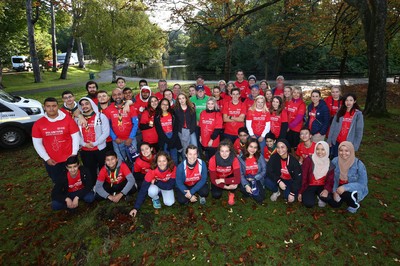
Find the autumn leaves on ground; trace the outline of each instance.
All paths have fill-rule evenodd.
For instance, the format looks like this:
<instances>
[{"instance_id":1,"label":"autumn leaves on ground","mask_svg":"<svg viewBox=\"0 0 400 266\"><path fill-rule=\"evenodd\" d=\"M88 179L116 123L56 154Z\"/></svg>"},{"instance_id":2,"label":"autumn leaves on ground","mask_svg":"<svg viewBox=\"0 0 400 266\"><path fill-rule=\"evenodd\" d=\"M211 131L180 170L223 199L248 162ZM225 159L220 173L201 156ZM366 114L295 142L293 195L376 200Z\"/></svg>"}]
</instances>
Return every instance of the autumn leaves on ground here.
<instances>
[{"instance_id":1,"label":"autumn leaves on ground","mask_svg":"<svg viewBox=\"0 0 400 266\"><path fill-rule=\"evenodd\" d=\"M356 215L347 213L344 209L319 208L307 209L299 204L287 204L281 199L274 203L267 199L263 205L258 205L248 198L242 198L238 192L236 206L227 206L227 194L220 200L214 200L208 197L206 206L198 205L165 207L154 211L148 198L136 220L127 215L134 203L124 201L117 204L98 202L91 205L82 204L76 212L53 212L50 208L51 183L45 172L42 164L30 143L17 150L0 152L0 183L2 192L0 196L1 229L0 265L19 264L44 264L135 265L145 264L166 265L170 264L185 265L233 265L237 264L256 265L298 264L303 265L339 265L348 264L357 265L398 264L400 260L400 231L399 174L400 140L399 135L400 121L399 96L400 86L388 85L388 105L392 117L380 119L367 118L363 142L357 156L361 158L367 166L370 192ZM366 86L357 85L343 90L356 92L362 104L365 98Z\"/></svg>"}]
</instances>

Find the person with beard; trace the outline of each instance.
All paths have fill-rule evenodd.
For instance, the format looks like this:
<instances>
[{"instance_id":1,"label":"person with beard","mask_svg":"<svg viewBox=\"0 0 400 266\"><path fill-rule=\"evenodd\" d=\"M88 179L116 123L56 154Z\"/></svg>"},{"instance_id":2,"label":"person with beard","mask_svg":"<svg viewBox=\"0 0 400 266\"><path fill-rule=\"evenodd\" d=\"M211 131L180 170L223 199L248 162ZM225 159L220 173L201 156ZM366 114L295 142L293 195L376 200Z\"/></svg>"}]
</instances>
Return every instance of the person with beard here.
<instances>
[{"instance_id":1,"label":"person with beard","mask_svg":"<svg viewBox=\"0 0 400 266\"><path fill-rule=\"evenodd\" d=\"M109 120L111 125L111 129L110 134L113 140L113 144L114 150L117 154L119 159L124 161L129 164L132 164L132 158L138 155L137 150L136 134L138 126L138 121L137 114L133 106L128 107L131 109L126 114L123 110L126 104L124 100L122 90L118 88L113 90L112 95L114 102L103 112Z\"/></svg>"},{"instance_id":2,"label":"person with beard","mask_svg":"<svg viewBox=\"0 0 400 266\"><path fill-rule=\"evenodd\" d=\"M235 151L232 144L230 140L227 139L220 142L216 153L209 161L209 169L211 184L211 193L213 198L218 199L222 197L223 190L228 190L228 205L235 205L235 192L237 188L241 181L240 163L236 156Z\"/></svg>"},{"instance_id":3,"label":"person with beard","mask_svg":"<svg viewBox=\"0 0 400 266\"><path fill-rule=\"evenodd\" d=\"M148 105L149 100L151 95L151 90L149 86L145 85L146 86L142 86L139 93L135 97L135 101L134 106L137 111L140 116Z\"/></svg>"},{"instance_id":4,"label":"person with beard","mask_svg":"<svg viewBox=\"0 0 400 266\"><path fill-rule=\"evenodd\" d=\"M98 104L97 94L98 88L98 84L94 81L88 81L86 84L86 89L88 93L86 97L90 98L95 104Z\"/></svg>"},{"instance_id":5,"label":"person with beard","mask_svg":"<svg viewBox=\"0 0 400 266\"><path fill-rule=\"evenodd\" d=\"M151 168L151 164L154 158L154 150L149 143L145 142L141 142L143 143L140 146L140 154L138 158L136 159L133 170L133 174L135 178L138 188L139 190L144 180L144 178L147 173Z\"/></svg>"},{"instance_id":6,"label":"person with beard","mask_svg":"<svg viewBox=\"0 0 400 266\"><path fill-rule=\"evenodd\" d=\"M115 203L118 203L122 197L132 193L135 191L134 184L135 186L135 179L128 167L125 163L117 158L117 154L113 151L107 151L105 155L105 165L100 171L98 175L96 183L95 188L96 193L102 198L107 199Z\"/></svg>"},{"instance_id":7,"label":"person with beard","mask_svg":"<svg viewBox=\"0 0 400 266\"><path fill-rule=\"evenodd\" d=\"M86 126L79 126L80 133L80 143L81 149L80 154L83 164L89 171L92 178L96 177L99 170L104 166L105 156L106 140L110 133L110 127L109 122L106 116L98 111L98 109L94 102L89 97L84 97L79 100L79 107L86 121Z\"/></svg>"},{"instance_id":8,"label":"person with beard","mask_svg":"<svg viewBox=\"0 0 400 266\"><path fill-rule=\"evenodd\" d=\"M198 158L198 148L194 145L190 144L186 149L185 153L187 158L177 167L176 180L176 187L175 189L177 197L177 201L181 204L186 204L190 202L195 202L199 201L202 206L206 203L206 197L208 196L209 190L207 183L207 166L205 162ZM198 193L198 197L194 194Z\"/></svg>"}]
</instances>

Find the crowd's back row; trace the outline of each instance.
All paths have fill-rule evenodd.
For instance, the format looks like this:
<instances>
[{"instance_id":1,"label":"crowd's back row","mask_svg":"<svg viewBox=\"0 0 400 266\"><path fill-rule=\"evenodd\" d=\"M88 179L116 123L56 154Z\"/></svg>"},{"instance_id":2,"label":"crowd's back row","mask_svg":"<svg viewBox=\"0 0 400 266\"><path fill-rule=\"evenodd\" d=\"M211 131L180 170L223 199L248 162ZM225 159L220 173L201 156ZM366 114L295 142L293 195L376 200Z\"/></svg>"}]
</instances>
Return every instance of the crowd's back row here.
<instances>
[{"instance_id":1,"label":"crowd's back row","mask_svg":"<svg viewBox=\"0 0 400 266\"><path fill-rule=\"evenodd\" d=\"M237 71L237 81L226 83L222 81L212 89L205 86L203 77L199 76L196 85L189 87L190 96L182 92L179 84L173 85L173 90L167 89L167 81L159 80L157 93L152 92L145 79L139 82L140 92L132 98L132 90L126 87L124 78L117 79L117 88L112 91L112 102L106 91L99 90L96 82L90 81L85 85L88 95L75 102L74 95L69 90L62 93L64 103L59 111L56 98L47 98L44 103L46 115L35 123L32 132L33 143L40 157L45 161L46 169L55 184L52 195L52 209L76 208L80 198L87 202L93 201L95 196L116 202L140 188L132 215L136 215L147 194L151 197L155 208L161 207L158 196L161 191L165 205L172 205L176 194L177 200L182 203L199 201L203 205L209 192L208 175L211 182L211 193L214 198L220 198L224 190L228 190L228 204L234 204L235 191L239 189L245 195L261 203L266 197L265 187L272 192L271 200L275 201L282 191L289 202L300 200L308 207L314 206L317 194L319 206L331 205L337 207L346 202L351 213L357 211L360 202L368 192L365 166L355 156L354 152L360 147L363 131L363 118L353 93L341 97L339 88L332 88L332 95L323 100L319 89L311 92L312 103L307 107L302 98L301 88L285 87L283 77L278 75L276 88L270 89L266 80L256 84L254 76L245 81L243 71ZM79 167L77 157L78 151L85 168ZM336 157L331 163L328 156ZM206 158L206 163L199 158Z\"/></svg>"}]
</instances>

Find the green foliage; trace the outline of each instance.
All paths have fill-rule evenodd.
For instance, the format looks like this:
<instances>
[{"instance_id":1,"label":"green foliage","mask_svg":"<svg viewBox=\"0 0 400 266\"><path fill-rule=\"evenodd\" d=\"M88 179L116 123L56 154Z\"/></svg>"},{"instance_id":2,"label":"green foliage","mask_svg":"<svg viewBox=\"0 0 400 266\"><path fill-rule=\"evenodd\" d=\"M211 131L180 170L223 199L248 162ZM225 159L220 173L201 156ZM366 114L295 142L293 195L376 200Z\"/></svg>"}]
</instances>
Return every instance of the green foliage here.
<instances>
[{"instance_id":1,"label":"green foliage","mask_svg":"<svg viewBox=\"0 0 400 266\"><path fill-rule=\"evenodd\" d=\"M102 0L96 1L87 1L87 11L86 16L81 26L85 30L83 38L89 44L91 53L102 63L105 59L115 60L125 58L129 58L133 61L138 62L145 62L151 58L161 56L160 51L164 44L164 35L158 27L150 23L148 17L140 7L131 7L121 0Z\"/></svg>"}]
</instances>

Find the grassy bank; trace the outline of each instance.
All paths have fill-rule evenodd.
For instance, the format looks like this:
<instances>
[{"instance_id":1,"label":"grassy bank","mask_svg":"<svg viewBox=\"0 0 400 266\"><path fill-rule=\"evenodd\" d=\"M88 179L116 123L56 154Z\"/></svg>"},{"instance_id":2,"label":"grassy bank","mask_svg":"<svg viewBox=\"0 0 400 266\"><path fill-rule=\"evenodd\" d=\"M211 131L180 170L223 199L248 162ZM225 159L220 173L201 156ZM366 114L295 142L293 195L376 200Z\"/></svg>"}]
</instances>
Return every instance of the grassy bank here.
<instances>
[{"instance_id":1,"label":"grassy bank","mask_svg":"<svg viewBox=\"0 0 400 266\"><path fill-rule=\"evenodd\" d=\"M134 203L124 201L117 204L103 201L88 205L82 203L76 212L51 212L50 205L51 182L44 169L43 164L29 142L18 150L0 151L0 185L2 192L0 196L0 226L1 230L0 265L21 264L138 265L144 264L165 265L232 265L236 264L257 265L398 265L400 258L399 246L400 242L400 205L399 198L400 184L399 175L400 139L399 135L400 107L390 106L391 118L366 118L363 142L357 155L366 165L369 178L369 194L362 202L358 214L348 214L345 209L319 208L308 209L297 203L288 205L281 199L272 203L268 197L263 205L258 205L248 198L242 198L237 192L237 204L232 207L227 204L227 194L220 200L213 200L209 195L206 206L195 205L164 207L159 210L154 210L148 197L136 220L127 215Z\"/></svg>"}]
</instances>

